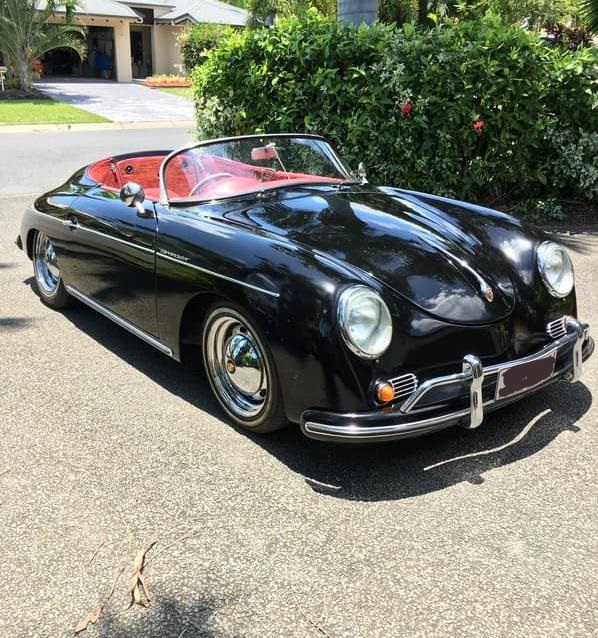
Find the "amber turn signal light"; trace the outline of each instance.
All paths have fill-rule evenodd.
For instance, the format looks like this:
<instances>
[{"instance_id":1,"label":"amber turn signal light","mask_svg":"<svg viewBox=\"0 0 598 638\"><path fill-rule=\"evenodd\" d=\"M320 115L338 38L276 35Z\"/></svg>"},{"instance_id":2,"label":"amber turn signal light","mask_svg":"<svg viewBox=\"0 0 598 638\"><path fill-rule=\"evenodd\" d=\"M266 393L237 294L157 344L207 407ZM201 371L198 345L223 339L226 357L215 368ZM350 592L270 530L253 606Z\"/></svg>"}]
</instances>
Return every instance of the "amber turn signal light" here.
<instances>
[{"instance_id":1,"label":"amber turn signal light","mask_svg":"<svg viewBox=\"0 0 598 638\"><path fill-rule=\"evenodd\" d=\"M383 404L391 402L395 396L395 392L393 386L388 382L378 384L376 391L376 399L379 403Z\"/></svg>"}]
</instances>

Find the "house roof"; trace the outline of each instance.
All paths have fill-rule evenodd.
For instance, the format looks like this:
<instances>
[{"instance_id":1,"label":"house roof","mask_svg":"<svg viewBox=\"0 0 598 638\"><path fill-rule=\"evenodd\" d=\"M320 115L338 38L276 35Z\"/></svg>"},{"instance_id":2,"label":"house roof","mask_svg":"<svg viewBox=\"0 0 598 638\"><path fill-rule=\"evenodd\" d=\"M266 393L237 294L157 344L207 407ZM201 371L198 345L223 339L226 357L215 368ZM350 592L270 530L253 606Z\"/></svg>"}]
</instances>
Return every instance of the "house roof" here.
<instances>
[{"instance_id":1,"label":"house roof","mask_svg":"<svg viewBox=\"0 0 598 638\"><path fill-rule=\"evenodd\" d=\"M121 3L136 7L155 7L168 9L170 8L174 8L177 4L176 0L137 0L139 1L131 0L115 0Z\"/></svg>"},{"instance_id":2,"label":"house roof","mask_svg":"<svg viewBox=\"0 0 598 638\"><path fill-rule=\"evenodd\" d=\"M156 22L178 23L187 21L195 23L216 23L237 26L245 26L248 18L248 13L245 9L238 8L218 0L171 0L170 5L173 1L175 5L171 11L156 18ZM125 0L133 4L133 0Z\"/></svg>"},{"instance_id":3,"label":"house roof","mask_svg":"<svg viewBox=\"0 0 598 638\"><path fill-rule=\"evenodd\" d=\"M163 8L167 12L154 18L157 23L172 23L177 24L185 22L200 23L214 23L238 26L245 26L248 18L248 11L217 0L80 0L75 9L75 15L86 15L104 17L113 17L139 21L142 17L134 10L134 6ZM46 6L46 0L39 0L37 8L42 9ZM58 13L64 13L65 9L62 7L58 9Z\"/></svg>"},{"instance_id":4,"label":"house roof","mask_svg":"<svg viewBox=\"0 0 598 638\"><path fill-rule=\"evenodd\" d=\"M81 0L75 9L75 15L86 15L102 17L111 17L127 19L132 21L136 21L140 19L139 14L129 7L122 3L115 0ZM46 4L46 0L39 0L37 6L40 10L45 8ZM57 8L57 13L64 13L65 9L64 6Z\"/></svg>"}]
</instances>

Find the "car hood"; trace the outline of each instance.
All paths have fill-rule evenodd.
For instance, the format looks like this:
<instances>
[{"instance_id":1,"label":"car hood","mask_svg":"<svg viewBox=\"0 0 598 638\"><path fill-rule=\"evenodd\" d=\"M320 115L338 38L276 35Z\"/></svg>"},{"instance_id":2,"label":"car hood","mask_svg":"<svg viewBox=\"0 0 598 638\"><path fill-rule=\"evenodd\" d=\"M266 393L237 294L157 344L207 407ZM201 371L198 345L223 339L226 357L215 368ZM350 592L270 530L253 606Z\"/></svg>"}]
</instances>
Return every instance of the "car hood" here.
<instances>
[{"instance_id":1,"label":"car hood","mask_svg":"<svg viewBox=\"0 0 598 638\"><path fill-rule=\"evenodd\" d=\"M379 189L370 188L345 191L315 190L302 194L296 193L244 210L240 217L263 231L284 237L328 258L365 273L430 314L452 322L476 324L499 321L509 314L514 306L515 296L511 266L500 252L484 242L482 237L464 228L451 216L417 198L386 193ZM482 220L470 212L470 218Z\"/></svg>"}]
</instances>

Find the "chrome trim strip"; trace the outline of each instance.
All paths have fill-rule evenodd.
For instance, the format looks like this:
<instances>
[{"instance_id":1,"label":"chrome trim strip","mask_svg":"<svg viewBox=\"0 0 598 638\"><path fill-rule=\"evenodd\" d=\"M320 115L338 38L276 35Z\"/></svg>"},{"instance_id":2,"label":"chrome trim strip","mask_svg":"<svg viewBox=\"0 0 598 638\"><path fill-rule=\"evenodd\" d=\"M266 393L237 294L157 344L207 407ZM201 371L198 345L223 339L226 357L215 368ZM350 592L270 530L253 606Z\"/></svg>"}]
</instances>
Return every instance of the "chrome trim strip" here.
<instances>
[{"instance_id":1,"label":"chrome trim strip","mask_svg":"<svg viewBox=\"0 0 598 638\"><path fill-rule=\"evenodd\" d=\"M172 257L161 252L157 252L157 257L191 268L204 273L251 289L277 298L280 296L280 293L265 289L248 283L213 271Z\"/></svg>"},{"instance_id":2,"label":"chrome trim strip","mask_svg":"<svg viewBox=\"0 0 598 638\"><path fill-rule=\"evenodd\" d=\"M72 286L65 285L67 292L77 299L111 320L120 326L154 347L165 354L172 357L173 353L172 349L142 329L129 322L119 315L113 312L100 303L89 297Z\"/></svg>"},{"instance_id":3,"label":"chrome trim strip","mask_svg":"<svg viewBox=\"0 0 598 638\"><path fill-rule=\"evenodd\" d=\"M76 223L76 226L69 226L73 231L77 230L81 230L85 232L97 235L105 238L137 249L147 253L154 254L154 249L139 244L133 243L111 235L109 235L100 231L94 230ZM62 223L65 225L70 225L65 222Z\"/></svg>"},{"instance_id":4,"label":"chrome trim strip","mask_svg":"<svg viewBox=\"0 0 598 638\"><path fill-rule=\"evenodd\" d=\"M518 365L547 355L574 341L572 357L573 372L565 374L561 371L553 374L535 389L559 376L572 382L578 380L581 374L582 348L584 342L589 336L589 327L572 318L568 318L567 325L569 332L566 336L548 345L531 355L502 365L498 364L484 369L479 359L472 355L465 355L463 363L463 372L426 381L420 387L423 393L416 392L396 415L404 417L406 405L409 412L415 403L431 388L457 382L470 381L470 406L462 410L414 421L379 426L347 425L337 425L308 421L301 426L306 435L321 439L332 438L358 441L399 438L434 429L439 429L461 421L467 429L475 428L482 423L485 409L499 402L495 398L484 402L482 398L482 385L484 377L488 374L495 374L500 370ZM360 414L344 415L346 419L358 418ZM508 397L503 400L506 405L512 398ZM465 420L469 416L469 423Z\"/></svg>"},{"instance_id":5,"label":"chrome trim strip","mask_svg":"<svg viewBox=\"0 0 598 638\"><path fill-rule=\"evenodd\" d=\"M465 409L461 411L408 423L379 426L338 426L308 421L304 424L304 429L306 433L319 436L326 436L351 439L352 440L369 440L408 433L442 424L447 421L456 421L469 415L469 409Z\"/></svg>"},{"instance_id":6,"label":"chrome trim strip","mask_svg":"<svg viewBox=\"0 0 598 638\"><path fill-rule=\"evenodd\" d=\"M73 230L82 230L86 232L98 235L106 238L129 246L151 254L156 252L156 256L188 267L224 280L241 285L259 292L278 298L280 294L233 278L169 256L153 249L118 238L77 224L76 227L72 227Z\"/></svg>"}]
</instances>

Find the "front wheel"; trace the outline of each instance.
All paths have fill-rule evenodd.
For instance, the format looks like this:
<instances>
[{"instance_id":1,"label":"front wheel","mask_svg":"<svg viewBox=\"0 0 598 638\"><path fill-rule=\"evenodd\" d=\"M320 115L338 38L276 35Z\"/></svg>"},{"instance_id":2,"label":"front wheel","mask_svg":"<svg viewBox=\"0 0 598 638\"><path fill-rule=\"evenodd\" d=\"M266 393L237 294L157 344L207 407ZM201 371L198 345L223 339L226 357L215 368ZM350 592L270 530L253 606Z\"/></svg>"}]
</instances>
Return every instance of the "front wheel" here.
<instances>
[{"instance_id":1,"label":"front wheel","mask_svg":"<svg viewBox=\"0 0 598 638\"><path fill-rule=\"evenodd\" d=\"M271 354L267 345L251 322L240 310L225 304L218 304L209 310L203 326L202 344L204 366L212 391L230 418L238 425L253 432L266 433L282 428L288 424L283 407L279 384Z\"/></svg>"},{"instance_id":2,"label":"front wheel","mask_svg":"<svg viewBox=\"0 0 598 638\"><path fill-rule=\"evenodd\" d=\"M57 258L54 248L49 238L41 232L37 230L33 242L33 264L35 280L38 292L43 302L49 306L56 309L64 308L71 304L72 299L66 290L63 283Z\"/></svg>"}]
</instances>

